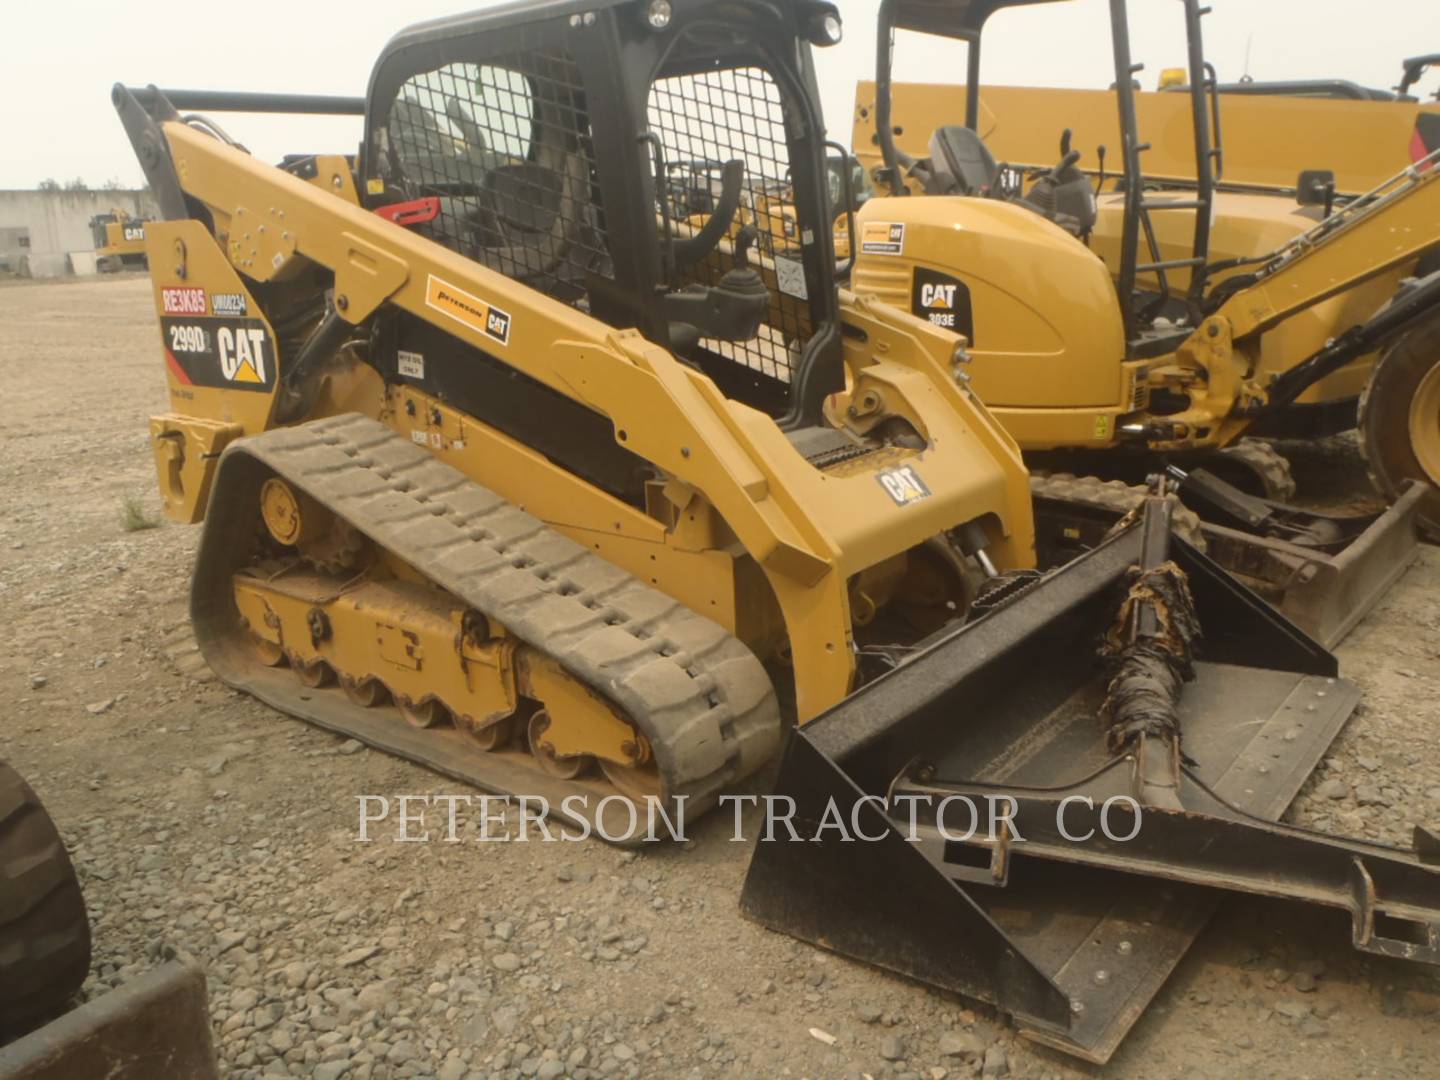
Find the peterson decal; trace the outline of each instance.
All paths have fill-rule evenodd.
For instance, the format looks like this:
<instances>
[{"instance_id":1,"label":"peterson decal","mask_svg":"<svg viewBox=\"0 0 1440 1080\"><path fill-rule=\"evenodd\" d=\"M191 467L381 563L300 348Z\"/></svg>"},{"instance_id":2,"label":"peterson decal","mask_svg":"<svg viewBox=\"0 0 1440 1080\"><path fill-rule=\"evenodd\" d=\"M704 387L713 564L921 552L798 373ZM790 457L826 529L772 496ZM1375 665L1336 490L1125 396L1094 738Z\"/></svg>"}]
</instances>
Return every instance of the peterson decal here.
<instances>
[{"instance_id":1,"label":"peterson decal","mask_svg":"<svg viewBox=\"0 0 1440 1080\"><path fill-rule=\"evenodd\" d=\"M164 315L207 315L207 310L205 289L198 287L167 287L161 289L162 311Z\"/></svg>"},{"instance_id":2,"label":"peterson decal","mask_svg":"<svg viewBox=\"0 0 1440 1080\"><path fill-rule=\"evenodd\" d=\"M929 497L932 493L912 466L903 466L881 472L876 474L877 480L896 504L900 506L907 506Z\"/></svg>"},{"instance_id":3,"label":"peterson decal","mask_svg":"<svg viewBox=\"0 0 1440 1080\"><path fill-rule=\"evenodd\" d=\"M274 389L276 375L276 355L273 340L262 321L255 319L191 319L166 316L161 319L167 363L174 378L184 385L264 392Z\"/></svg>"},{"instance_id":4,"label":"peterson decal","mask_svg":"<svg viewBox=\"0 0 1440 1080\"><path fill-rule=\"evenodd\" d=\"M974 331L970 292L965 283L956 277L918 266L914 271L912 290L912 313L940 327L965 336L969 344L974 345Z\"/></svg>"},{"instance_id":5,"label":"peterson decal","mask_svg":"<svg viewBox=\"0 0 1440 1080\"><path fill-rule=\"evenodd\" d=\"M430 275L428 279L426 298L427 305L470 328L480 332L504 345L508 345L511 325L510 315L469 292Z\"/></svg>"},{"instance_id":6,"label":"peterson decal","mask_svg":"<svg viewBox=\"0 0 1440 1080\"><path fill-rule=\"evenodd\" d=\"M861 231L861 253L868 254L898 256L903 254L906 228L905 223L864 222Z\"/></svg>"}]
</instances>

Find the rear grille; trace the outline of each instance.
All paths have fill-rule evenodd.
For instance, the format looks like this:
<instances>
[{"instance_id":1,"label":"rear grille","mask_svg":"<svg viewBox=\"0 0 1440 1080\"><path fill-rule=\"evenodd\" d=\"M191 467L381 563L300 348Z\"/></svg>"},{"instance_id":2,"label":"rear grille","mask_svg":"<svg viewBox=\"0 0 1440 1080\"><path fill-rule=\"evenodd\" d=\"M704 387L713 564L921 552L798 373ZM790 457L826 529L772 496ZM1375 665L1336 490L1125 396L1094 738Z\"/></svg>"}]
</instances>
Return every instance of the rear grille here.
<instances>
[{"instance_id":1,"label":"rear grille","mask_svg":"<svg viewBox=\"0 0 1440 1080\"><path fill-rule=\"evenodd\" d=\"M1150 404L1150 388L1145 371L1141 370L1135 372L1133 376L1134 381L1130 397L1130 411L1140 411L1148 409Z\"/></svg>"}]
</instances>

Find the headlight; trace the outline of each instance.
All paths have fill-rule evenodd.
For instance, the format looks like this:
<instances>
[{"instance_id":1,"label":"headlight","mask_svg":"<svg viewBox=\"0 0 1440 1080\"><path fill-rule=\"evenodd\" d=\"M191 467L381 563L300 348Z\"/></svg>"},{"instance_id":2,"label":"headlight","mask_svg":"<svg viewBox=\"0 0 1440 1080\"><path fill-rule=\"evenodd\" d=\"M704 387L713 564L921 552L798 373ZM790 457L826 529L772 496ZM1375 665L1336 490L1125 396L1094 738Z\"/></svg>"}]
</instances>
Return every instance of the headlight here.
<instances>
[{"instance_id":1,"label":"headlight","mask_svg":"<svg viewBox=\"0 0 1440 1080\"><path fill-rule=\"evenodd\" d=\"M656 31L664 30L670 24L673 12L670 0L650 0L645 9L645 21L650 28Z\"/></svg>"},{"instance_id":2,"label":"headlight","mask_svg":"<svg viewBox=\"0 0 1440 1080\"><path fill-rule=\"evenodd\" d=\"M843 25L837 10L827 4L809 18L806 25L806 36L813 45L820 47L829 47L840 43L843 35Z\"/></svg>"}]
</instances>

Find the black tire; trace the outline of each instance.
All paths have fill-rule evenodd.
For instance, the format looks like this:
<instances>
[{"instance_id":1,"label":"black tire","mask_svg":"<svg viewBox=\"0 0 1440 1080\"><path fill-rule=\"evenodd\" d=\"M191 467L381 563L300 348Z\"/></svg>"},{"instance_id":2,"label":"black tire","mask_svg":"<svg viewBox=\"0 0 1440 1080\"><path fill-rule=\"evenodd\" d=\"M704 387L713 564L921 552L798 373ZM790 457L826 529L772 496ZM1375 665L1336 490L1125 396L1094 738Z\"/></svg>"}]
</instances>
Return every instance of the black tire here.
<instances>
[{"instance_id":1,"label":"black tire","mask_svg":"<svg viewBox=\"0 0 1440 1080\"><path fill-rule=\"evenodd\" d=\"M1422 438L1427 441L1426 457L1433 469L1426 470L1412 438L1412 409L1424 384L1427 402L1435 394L1440 378L1440 318L1433 318L1412 329L1385 351L1375 366L1359 403L1358 423L1362 448L1373 484L1392 502L1411 480L1423 480L1432 486L1420 509L1421 528L1431 540L1440 542L1440 474L1440 463L1440 410L1422 421Z\"/></svg>"},{"instance_id":2,"label":"black tire","mask_svg":"<svg viewBox=\"0 0 1440 1080\"><path fill-rule=\"evenodd\" d=\"M34 792L13 769L0 760L0 1044L61 1012L81 987L89 971L91 954L90 930L79 881L58 832Z\"/></svg>"}]
</instances>

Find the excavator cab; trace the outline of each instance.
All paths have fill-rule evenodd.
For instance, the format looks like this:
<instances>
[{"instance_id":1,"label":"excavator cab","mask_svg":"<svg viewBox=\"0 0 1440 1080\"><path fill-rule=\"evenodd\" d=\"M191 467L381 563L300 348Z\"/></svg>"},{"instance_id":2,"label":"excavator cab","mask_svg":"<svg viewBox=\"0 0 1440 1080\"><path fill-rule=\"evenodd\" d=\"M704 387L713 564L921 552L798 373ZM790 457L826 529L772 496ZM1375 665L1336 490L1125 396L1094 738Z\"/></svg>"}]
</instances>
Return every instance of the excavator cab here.
<instances>
[{"instance_id":1,"label":"excavator cab","mask_svg":"<svg viewBox=\"0 0 1440 1080\"><path fill-rule=\"evenodd\" d=\"M882 3L879 18L876 116L877 136L886 164L881 177L896 195L913 183L927 195L984 197L1011 201L1034 212L1085 241L1097 222L1096 188L1086 173L1076 167L1082 153L1072 149L1070 129L1061 134L1058 164L1050 168L1035 168L1022 172L998 161L980 133L978 120L980 47L985 24L994 12L1005 7L1031 5L1055 0L1009 0L967 3L954 4ZM967 45L968 75L967 101L976 103L963 124L943 123L929 137L928 156L916 159L896 147L894 125L890 122L894 32L898 27L960 40Z\"/></svg>"}]
</instances>

